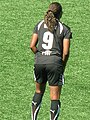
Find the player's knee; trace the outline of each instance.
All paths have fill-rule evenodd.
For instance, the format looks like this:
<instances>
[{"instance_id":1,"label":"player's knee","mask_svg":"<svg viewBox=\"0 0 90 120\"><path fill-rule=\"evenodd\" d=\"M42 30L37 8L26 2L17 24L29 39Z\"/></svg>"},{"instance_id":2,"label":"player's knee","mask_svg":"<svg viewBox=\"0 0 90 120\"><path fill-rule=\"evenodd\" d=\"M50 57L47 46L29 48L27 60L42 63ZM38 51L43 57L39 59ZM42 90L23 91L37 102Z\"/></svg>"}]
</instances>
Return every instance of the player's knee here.
<instances>
[{"instance_id":1,"label":"player's knee","mask_svg":"<svg viewBox=\"0 0 90 120\"><path fill-rule=\"evenodd\" d=\"M53 100L59 100L60 98L60 94L54 91L54 93L53 91L50 95L50 99Z\"/></svg>"},{"instance_id":2,"label":"player's knee","mask_svg":"<svg viewBox=\"0 0 90 120\"><path fill-rule=\"evenodd\" d=\"M36 87L36 93L43 94L45 92L46 84L38 84L37 82Z\"/></svg>"},{"instance_id":3,"label":"player's knee","mask_svg":"<svg viewBox=\"0 0 90 120\"><path fill-rule=\"evenodd\" d=\"M44 94L44 91L40 90L36 90L36 93L40 94Z\"/></svg>"},{"instance_id":4,"label":"player's knee","mask_svg":"<svg viewBox=\"0 0 90 120\"><path fill-rule=\"evenodd\" d=\"M42 92L40 90L36 90L36 94L37 93L41 94Z\"/></svg>"},{"instance_id":5,"label":"player's knee","mask_svg":"<svg viewBox=\"0 0 90 120\"><path fill-rule=\"evenodd\" d=\"M60 98L61 91L61 87L59 86L50 86L50 99L53 100L59 100Z\"/></svg>"}]
</instances>

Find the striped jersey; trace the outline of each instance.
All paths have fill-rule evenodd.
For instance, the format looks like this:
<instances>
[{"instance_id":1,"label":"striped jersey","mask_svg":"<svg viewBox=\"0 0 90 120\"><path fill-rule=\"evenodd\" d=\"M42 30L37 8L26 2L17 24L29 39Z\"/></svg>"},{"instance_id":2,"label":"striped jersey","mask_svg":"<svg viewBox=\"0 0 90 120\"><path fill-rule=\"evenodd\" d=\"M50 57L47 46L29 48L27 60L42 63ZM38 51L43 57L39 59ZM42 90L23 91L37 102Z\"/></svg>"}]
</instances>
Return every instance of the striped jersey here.
<instances>
[{"instance_id":1,"label":"striped jersey","mask_svg":"<svg viewBox=\"0 0 90 120\"><path fill-rule=\"evenodd\" d=\"M38 41L37 48L38 50L36 54L35 55L35 64L53 64L51 63L55 64L53 63L58 64L62 64L62 60L63 48L63 39L70 39L72 36L72 34L69 27L64 24L60 22L58 22L58 24L55 28L54 32L53 33L49 31L45 23L44 24L44 20L43 20L38 23L37 24L34 29L34 32L32 32L38 34Z\"/></svg>"}]
</instances>

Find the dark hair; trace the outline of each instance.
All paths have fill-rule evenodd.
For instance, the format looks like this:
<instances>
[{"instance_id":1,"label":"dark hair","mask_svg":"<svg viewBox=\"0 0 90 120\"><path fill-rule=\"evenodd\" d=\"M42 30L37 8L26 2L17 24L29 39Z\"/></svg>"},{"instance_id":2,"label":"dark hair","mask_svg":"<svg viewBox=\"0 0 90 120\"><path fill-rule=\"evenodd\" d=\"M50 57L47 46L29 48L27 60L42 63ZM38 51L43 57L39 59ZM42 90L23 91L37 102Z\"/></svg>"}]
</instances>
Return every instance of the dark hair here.
<instances>
[{"instance_id":1,"label":"dark hair","mask_svg":"<svg viewBox=\"0 0 90 120\"><path fill-rule=\"evenodd\" d=\"M62 7L60 3L56 2L52 2L49 6L48 10L45 15L44 17L44 21L47 26L49 31L53 32L55 28L55 27L57 24L59 19L61 18L62 14Z\"/></svg>"}]
</instances>

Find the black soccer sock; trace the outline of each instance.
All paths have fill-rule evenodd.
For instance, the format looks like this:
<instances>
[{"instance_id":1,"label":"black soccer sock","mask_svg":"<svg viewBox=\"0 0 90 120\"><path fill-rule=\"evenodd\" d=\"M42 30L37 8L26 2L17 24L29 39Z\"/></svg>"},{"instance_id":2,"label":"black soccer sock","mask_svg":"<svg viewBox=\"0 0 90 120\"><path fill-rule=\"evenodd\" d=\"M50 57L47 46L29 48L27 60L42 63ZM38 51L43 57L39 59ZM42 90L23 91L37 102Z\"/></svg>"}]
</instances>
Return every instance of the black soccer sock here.
<instances>
[{"instance_id":1,"label":"black soccer sock","mask_svg":"<svg viewBox=\"0 0 90 120\"><path fill-rule=\"evenodd\" d=\"M43 95L44 94L37 93L35 92L32 102L32 120L37 120L37 116L40 108Z\"/></svg>"},{"instance_id":2,"label":"black soccer sock","mask_svg":"<svg viewBox=\"0 0 90 120\"><path fill-rule=\"evenodd\" d=\"M61 104L59 100L51 100L51 110L50 111L51 115L50 120L57 120L59 115L60 111Z\"/></svg>"}]
</instances>

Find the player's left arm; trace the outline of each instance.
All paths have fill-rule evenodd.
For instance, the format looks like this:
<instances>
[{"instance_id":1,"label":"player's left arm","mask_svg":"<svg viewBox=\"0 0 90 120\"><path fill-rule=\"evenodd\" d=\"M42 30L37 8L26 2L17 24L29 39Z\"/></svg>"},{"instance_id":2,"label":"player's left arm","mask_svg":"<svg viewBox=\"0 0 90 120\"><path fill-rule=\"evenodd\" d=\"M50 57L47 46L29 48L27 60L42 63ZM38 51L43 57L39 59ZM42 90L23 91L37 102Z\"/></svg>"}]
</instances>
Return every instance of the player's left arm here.
<instances>
[{"instance_id":1,"label":"player's left arm","mask_svg":"<svg viewBox=\"0 0 90 120\"><path fill-rule=\"evenodd\" d=\"M34 54L38 51L36 46L38 41L38 34L34 33L32 36L31 43L30 42L30 47Z\"/></svg>"}]
</instances>

